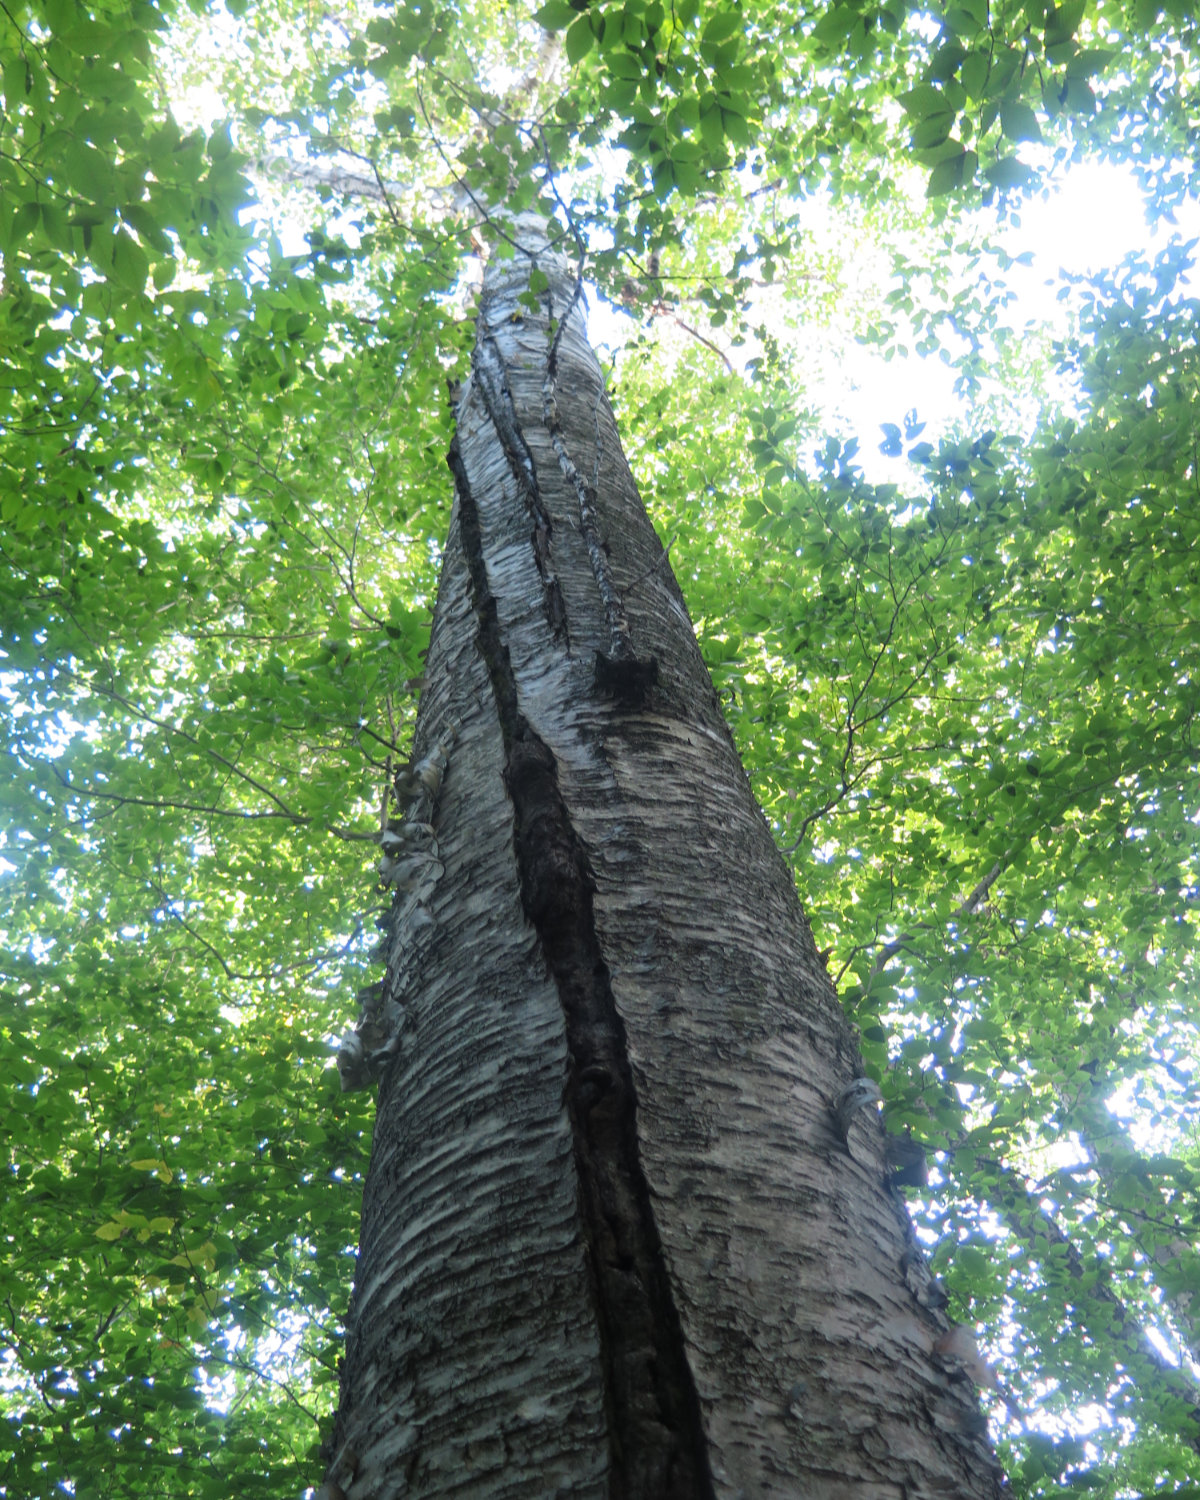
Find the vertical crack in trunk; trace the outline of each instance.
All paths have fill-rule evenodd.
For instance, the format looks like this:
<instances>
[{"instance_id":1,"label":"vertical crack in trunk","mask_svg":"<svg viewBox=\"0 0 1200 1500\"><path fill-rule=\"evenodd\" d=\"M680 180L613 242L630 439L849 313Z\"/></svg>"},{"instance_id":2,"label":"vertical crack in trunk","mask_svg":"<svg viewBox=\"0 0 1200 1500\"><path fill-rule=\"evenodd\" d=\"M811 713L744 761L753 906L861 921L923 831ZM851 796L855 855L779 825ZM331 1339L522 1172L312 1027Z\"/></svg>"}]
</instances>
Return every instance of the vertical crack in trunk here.
<instances>
[{"instance_id":1,"label":"vertical crack in trunk","mask_svg":"<svg viewBox=\"0 0 1200 1500\"><path fill-rule=\"evenodd\" d=\"M569 644L565 605L560 585L553 568L550 552L552 524L542 504L537 486L533 460L517 420L501 356L492 338L481 336L473 362L473 368L485 409L497 434L509 468L522 495L534 525L532 540L535 560L542 583L544 605L547 619L556 637Z\"/></svg>"},{"instance_id":2,"label":"vertical crack in trunk","mask_svg":"<svg viewBox=\"0 0 1200 1500\"><path fill-rule=\"evenodd\" d=\"M589 864L559 788L553 755L521 715L511 660L486 574L478 512L455 438L447 458L457 489L461 531L477 621L477 644L488 670L504 742L506 786L514 807L514 844L524 911L537 932L562 1002L569 1058L565 1097L572 1129L579 1193L600 1338L611 1457L611 1494L615 1500L710 1500L714 1493L699 1404L638 1151L635 1095L625 1036L596 931Z\"/></svg>"}]
</instances>

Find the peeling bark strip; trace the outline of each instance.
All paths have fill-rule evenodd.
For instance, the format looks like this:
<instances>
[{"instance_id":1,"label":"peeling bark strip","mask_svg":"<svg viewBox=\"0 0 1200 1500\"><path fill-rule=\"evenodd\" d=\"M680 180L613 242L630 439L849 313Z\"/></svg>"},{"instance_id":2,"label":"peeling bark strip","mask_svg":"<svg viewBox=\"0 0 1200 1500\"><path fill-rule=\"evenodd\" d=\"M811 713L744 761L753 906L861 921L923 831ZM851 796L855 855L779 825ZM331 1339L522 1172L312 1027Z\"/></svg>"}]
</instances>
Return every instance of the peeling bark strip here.
<instances>
[{"instance_id":1,"label":"peeling bark strip","mask_svg":"<svg viewBox=\"0 0 1200 1500\"><path fill-rule=\"evenodd\" d=\"M529 726L518 707L515 679L485 569L478 513L455 438L448 459L456 486L462 535L478 627L477 644L488 670L504 742L505 781L514 810L514 841L523 907L538 936L562 1003L569 1057L566 1093L601 1347L611 1456L611 1500L710 1500L714 1492L698 1400L637 1147L636 1102L625 1037L597 934L587 857L560 791L553 756Z\"/></svg>"}]
</instances>

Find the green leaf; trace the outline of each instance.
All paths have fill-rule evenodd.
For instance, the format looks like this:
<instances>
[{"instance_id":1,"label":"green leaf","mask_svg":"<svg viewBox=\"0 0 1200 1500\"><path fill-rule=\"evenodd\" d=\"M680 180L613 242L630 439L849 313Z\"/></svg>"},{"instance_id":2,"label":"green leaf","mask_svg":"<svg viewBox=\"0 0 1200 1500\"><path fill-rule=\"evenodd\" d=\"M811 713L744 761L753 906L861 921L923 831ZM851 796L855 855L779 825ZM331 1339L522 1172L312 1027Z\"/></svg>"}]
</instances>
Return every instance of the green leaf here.
<instances>
[{"instance_id":1,"label":"green leaf","mask_svg":"<svg viewBox=\"0 0 1200 1500\"><path fill-rule=\"evenodd\" d=\"M15 245L31 234L41 225L41 207L36 201L30 200L20 204L13 216L9 236L9 243Z\"/></svg>"},{"instance_id":2,"label":"green leaf","mask_svg":"<svg viewBox=\"0 0 1200 1500\"><path fill-rule=\"evenodd\" d=\"M43 203L41 207L41 215L42 227L47 245L67 254L72 248L73 241L72 227L63 209L54 203Z\"/></svg>"},{"instance_id":3,"label":"green leaf","mask_svg":"<svg viewBox=\"0 0 1200 1500\"><path fill-rule=\"evenodd\" d=\"M534 15L534 20L548 31L557 31L566 28L578 14L577 9L566 0L547 0Z\"/></svg>"},{"instance_id":4,"label":"green leaf","mask_svg":"<svg viewBox=\"0 0 1200 1500\"><path fill-rule=\"evenodd\" d=\"M126 204L121 207L120 212L122 220L132 228L145 243L161 253L168 254L172 252L172 244L158 220L144 206L137 204Z\"/></svg>"},{"instance_id":5,"label":"green leaf","mask_svg":"<svg viewBox=\"0 0 1200 1500\"><path fill-rule=\"evenodd\" d=\"M1013 155L999 160L984 170L984 176L994 186L1001 189L1010 189L1028 186L1037 180L1037 173Z\"/></svg>"},{"instance_id":6,"label":"green leaf","mask_svg":"<svg viewBox=\"0 0 1200 1500\"><path fill-rule=\"evenodd\" d=\"M990 69L990 58L986 52L978 51L969 54L963 62L958 76L969 99L976 100L983 99Z\"/></svg>"},{"instance_id":7,"label":"green leaf","mask_svg":"<svg viewBox=\"0 0 1200 1500\"><path fill-rule=\"evenodd\" d=\"M606 61L614 76L629 79L640 79L643 72L643 66L639 57L628 51L622 50L616 50L606 54Z\"/></svg>"},{"instance_id":8,"label":"green leaf","mask_svg":"<svg viewBox=\"0 0 1200 1500\"><path fill-rule=\"evenodd\" d=\"M708 101L702 104L699 121L702 140L710 152L715 155L722 151L724 143L724 131L721 111L714 98L709 96Z\"/></svg>"},{"instance_id":9,"label":"green leaf","mask_svg":"<svg viewBox=\"0 0 1200 1500\"><path fill-rule=\"evenodd\" d=\"M947 110L946 98L942 90L930 84L922 84L900 95L899 102L906 113L918 120L934 115L944 114Z\"/></svg>"},{"instance_id":10,"label":"green leaf","mask_svg":"<svg viewBox=\"0 0 1200 1500\"><path fill-rule=\"evenodd\" d=\"M860 21L860 14L852 4L836 3L829 6L813 29L813 39L829 46L845 41L853 32Z\"/></svg>"},{"instance_id":11,"label":"green leaf","mask_svg":"<svg viewBox=\"0 0 1200 1500\"><path fill-rule=\"evenodd\" d=\"M742 32L744 28L744 19L740 10L735 8L715 11L706 25L702 37L703 42L714 46Z\"/></svg>"},{"instance_id":12,"label":"green leaf","mask_svg":"<svg viewBox=\"0 0 1200 1500\"><path fill-rule=\"evenodd\" d=\"M1066 0L1065 4L1054 8L1047 16L1045 27L1045 40L1048 47L1054 46L1070 40L1075 35L1086 9L1086 0Z\"/></svg>"},{"instance_id":13,"label":"green leaf","mask_svg":"<svg viewBox=\"0 0 1200 1500\"><path fill-rule=\"evenodd\" d=\"M565 50L568 61L573 65L578 64L591 49L596 41L589 16L585 14L577 18L568 28L565 37Z\"/></svg>"},{"instance_id":14,"label":"green leaf","mask_svg":"<svg viewBox=\"0 0 1200 1500\"><path fill-rule=\"evenodd\" d=\"M149 270L149 261L145 253L132 237L122 228L113 238L111 268L113 278L125 288L139 292L144 290Z\"/></svg>"},{"instance_id":15,"label":"green leaf","mask_svg":"<svg viewBox=\"0 0 1200 1500\"><path fill-rule=\"evenodd\" d=\"M1042 137L1037 118L1032 108L1020 101L1002 101L1000 105L1000 116L1002 131L1007 138L1016 141L1028 140L1040 141Z\"/></svg>"},{"instance_id":16,"label":"green leaf","mask_svg":"<svg viewBox=\"0 0 1200 1500\"><path fill-rule=\"evenodd\" d=\"M955 1270L969 1278L976 1279L986 1276L991 1268L989 1258L974 1245L965 1244L958 1247L953 1260Z\"/></svg>"},{"instance_id":17,"label":"green leaf","mask_svg":"<svg viewBox=\"0 0 1200 1500\"><path fill-rule=\"evenodd\" d=\"M1074 54L1067 63L1066 72L1068 79L1086 79L1097 75L1105 71L1118 55L1116 51L1108 49L1084 49Z\"/></svg>"},{"instance_id":18,"label":"green leaf","mask_svg":"<svg viewBox=\"0 0 1200 1500\"><path fill-rule=\"evenodd\" d=\"M977 164L977 158L974 152L961 150L939 162L931 172L926 191L928 197L941 196L959 189L974 176Z\"/></svg>"},{"instance_id":19,"label":"green leaf","mask_svg":"<svg viewBox=\"0 0 1200 1500\"><path fill-rule=\"evenodd\" d=\"M927 116L914 126L911 135L911 140L914 148L925 149L939 145L948 139L953 129L957 116L952 112Z\"/></svg>"},{"instance_id":20,"label":"green leaf","mask_svg":"<svg viewBox=\"0 0 1200 1500\"><path fill-rule=\"evenodd\" d=\"M722 104L721 111L722 128L726 136L737 145L748 146L752 144L755 138L755 130L741 112L735 107L740 102L734 98Z\"/></svg>"}]
</instances>

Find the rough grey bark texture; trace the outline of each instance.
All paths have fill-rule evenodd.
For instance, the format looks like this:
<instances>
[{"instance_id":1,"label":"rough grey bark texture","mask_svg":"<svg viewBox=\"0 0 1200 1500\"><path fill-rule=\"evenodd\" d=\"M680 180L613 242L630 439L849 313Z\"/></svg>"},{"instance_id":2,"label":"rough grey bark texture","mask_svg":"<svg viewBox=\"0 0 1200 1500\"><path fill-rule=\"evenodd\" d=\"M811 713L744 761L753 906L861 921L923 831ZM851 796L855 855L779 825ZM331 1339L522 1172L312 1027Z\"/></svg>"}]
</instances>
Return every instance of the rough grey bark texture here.
<instances>
[{"instance_id":1,"label":"rough grey bark texture","mask_svg":"<svg viewBox=\"0 0 1200 1500\"><path fill-rule=\"evenodd\" d=\"M451 461L456 491L418 729L418 755L459 725L432 815L443 875L423 894L399 897L386 941L385 995L403 1006L399 1046L384 1067L327 1491L360 1500L399 1496L806 1497L811 1500L995 1497L1003 1488L969 1376L934 1348L948 1327L885 1169L879 1120L868 1112L844 1144L833 1120L838 1098L861 1064L785 867L751 793L700 656L681 595L624 460L567 264L543 250L492 264L484 290L473 373L461 396ZM537 312L521 304L537 267Z\"/></svg>"}]
</instances>

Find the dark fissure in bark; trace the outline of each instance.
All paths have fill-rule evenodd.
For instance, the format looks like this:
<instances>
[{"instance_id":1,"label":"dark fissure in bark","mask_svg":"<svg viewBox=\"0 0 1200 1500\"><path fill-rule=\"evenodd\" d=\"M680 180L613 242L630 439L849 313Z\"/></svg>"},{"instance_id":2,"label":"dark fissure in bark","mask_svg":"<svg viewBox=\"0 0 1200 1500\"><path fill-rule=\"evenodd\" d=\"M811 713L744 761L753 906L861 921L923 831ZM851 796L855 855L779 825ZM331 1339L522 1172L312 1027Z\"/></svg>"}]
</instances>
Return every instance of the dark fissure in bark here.
<instances>
[{"instance_id":1,"label":"dark fissure in bark","mask_svg":"<svg viewBox=\"0 0 1200 1500\"><path fill-rule=\"evenodd\" d=\"M531 538L536 563L543 588L543 601L547 619L555 636L569 644L565 605L560 584L554 572L550 555L551 521L542 504L536 481L533 460L517 420L500 353L491 338L482 338L473 363L473 367L482 399L498 438L512 474L521 492L534 526Z\"/></svg>"},{"instance_id":2,"label":"dark fissure in bark","mask_svg":"<svg viewBox=\"0 0 1200 1500\"><path fill-rule=\"evenodd\" d=\"M514 809L514 845L524 909L538 935L563 1005L569 1060L565 1097L572 1128L581 1207L600 1337L612 1460L610 1494L617 1500L706 1500L714 1494L700 1412L637 1147L636 1102L625 1037L595 927L591 877L586 854L559 789L554 758L520 713L511 661L487 579L478 514L455 439L448 458L458 494L460 524L477 622L477 643L489 673L505 746L505 781Z\"/></svg>"}]
</instances>

